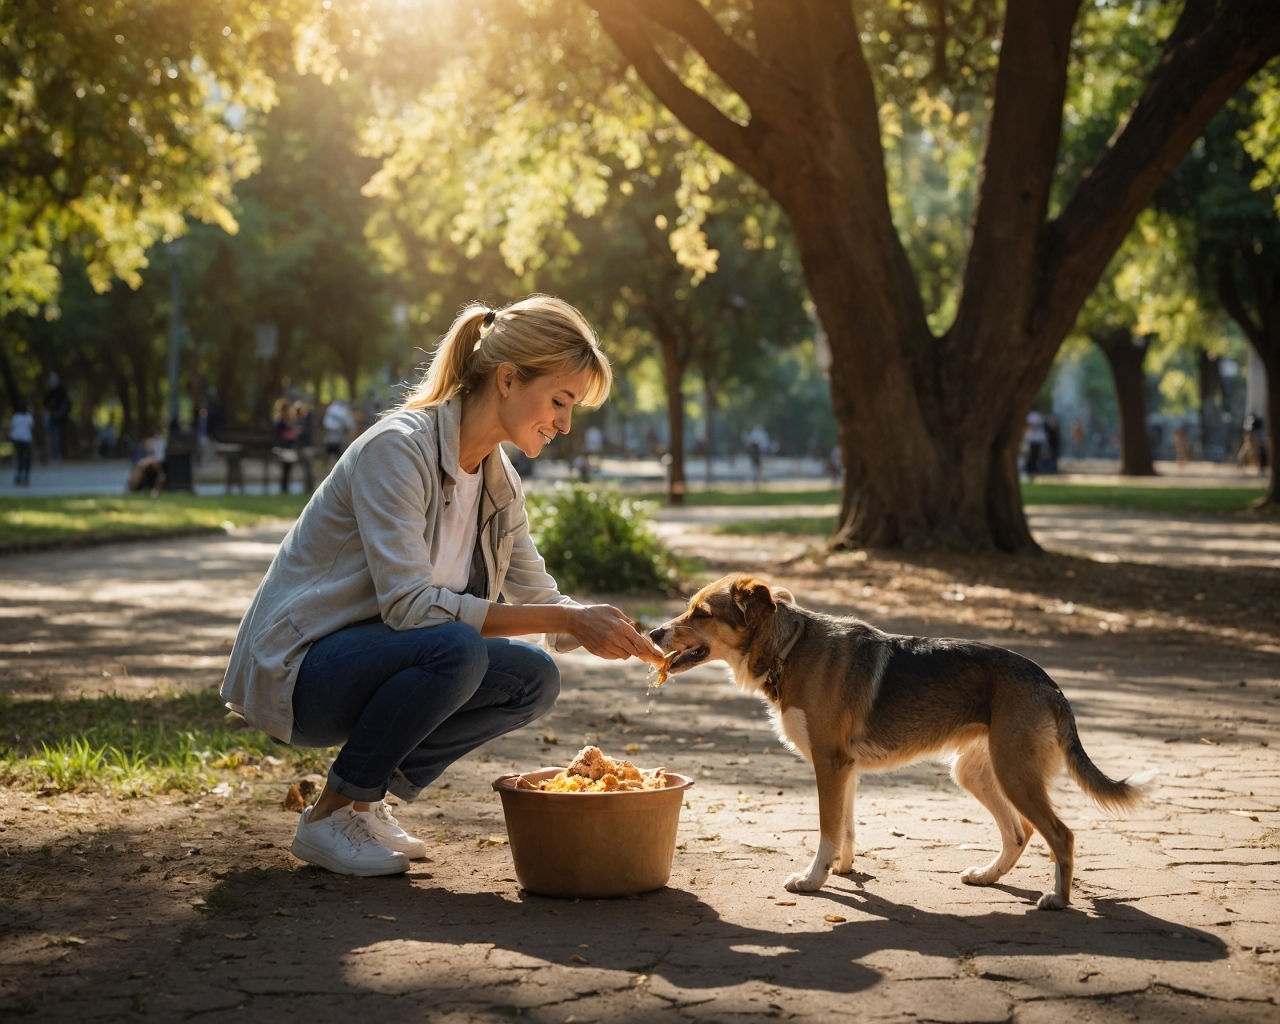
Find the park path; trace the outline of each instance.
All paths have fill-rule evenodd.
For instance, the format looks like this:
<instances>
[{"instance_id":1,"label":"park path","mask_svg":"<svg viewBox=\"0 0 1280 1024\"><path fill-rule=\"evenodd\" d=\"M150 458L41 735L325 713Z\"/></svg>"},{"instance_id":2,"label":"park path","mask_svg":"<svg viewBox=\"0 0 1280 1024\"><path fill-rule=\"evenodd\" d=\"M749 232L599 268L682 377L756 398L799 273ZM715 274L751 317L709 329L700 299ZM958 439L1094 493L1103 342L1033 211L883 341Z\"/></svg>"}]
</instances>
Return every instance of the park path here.
<instances>
[{"instance_id":1,"label":"park path","mask_svg":"<svg viewBox=\"0 0 1280 1024\"><path fill-rule=\"evenodd\" d=\"M1054 797L1077 838L1075 910L1055 915L1033 909L1051 867L1038 839L1002 885L983 890L960 886L958 872L991 856L997 833L981 807L933 764L862 781L857 806L857 872L812 896L789 897L780 880L808 858L816 840L816 801L809 767L779 746L758 703L737 691L715 667L697 670L648 695L644 669L563 654L564 695L550 717L465 758L415 804L397 810L406 825L429 840L431 856L402 878L346 881L300 865L286 854L295 818L277 808L288 778L250 775L226 792L119 802L82 794L43 799L0 787L0 1011L29 1011L50 1022L128 1019L236 1021L373 1018L479 1022L520 1016L537 1022L839 1020L1019 1021L1259 1021L1280 1017L1280 658L1269 640L1221 630L1055 632L956 617L945 623L914 601L893 602L911 566L834 559L805 571L780 565L774 548L774 576L823 608L871 609L887 629L977 636L1022 651L1048 668L1073 702L1089 754L1113 776L1153 767L1161 773L1149 804L1121 822L1099 813L1064 779ZM11 694L112 690L129 695L206 685L219 677L228 639L281 533L262 526L236 535L5 559L0 565L0 677ZM635 900L564 902L524 894L514 881L492 777L564 761L585 741L695 775L670 886ZM973 587L968 600L939 602L943 610L982 608ZM1023 595L1011 582L992 602L1014 607ZM635 609L659 617L671 605Z\"/></svg>"}]
</instances>

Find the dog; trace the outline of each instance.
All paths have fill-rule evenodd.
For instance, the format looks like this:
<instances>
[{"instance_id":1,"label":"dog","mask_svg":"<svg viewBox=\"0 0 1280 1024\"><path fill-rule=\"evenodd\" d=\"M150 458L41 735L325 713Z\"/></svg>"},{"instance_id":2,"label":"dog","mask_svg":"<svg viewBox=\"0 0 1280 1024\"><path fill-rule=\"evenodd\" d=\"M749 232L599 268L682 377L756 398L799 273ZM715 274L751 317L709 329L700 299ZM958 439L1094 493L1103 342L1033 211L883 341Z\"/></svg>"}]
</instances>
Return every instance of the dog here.
<instances>
[{"instance_id":1,"label":"dog","mask_svg":"<svg viewBox=\"0 0 1280 1024\"><path fill-rule=\"evenodd\" d=\"M1069 905L1074 861L1074 835L1055 814L1048 791L1049 782L1063 765L1088 796L1104 809L1121 813L1143 799L1144 775L1114 782L1086 756L1067 697L1039 665L1011 651L972 641L888 634L856 618L825 615L798 607L790 593L745 574L732 574L698 591L683 614L650 632L650 638L667 653L666 671L674 675L714 659L728 663L737 685L766 699L779 738L813 764L819 797L820 843L811 863L784 882L789 892L819 891L833 871L845 875L853 870L854 826L853 805L858 773L890 769L927 757L950 757L953 779L977 798L994 817L1002 838L1002 851L986 866L967 868L959 878L968 885L991 885L1014 867L1035 828L1046 839L1054 862L1054 887L1037 900L1040 909L1062 909Z\"/></svg>"}]
</instances>

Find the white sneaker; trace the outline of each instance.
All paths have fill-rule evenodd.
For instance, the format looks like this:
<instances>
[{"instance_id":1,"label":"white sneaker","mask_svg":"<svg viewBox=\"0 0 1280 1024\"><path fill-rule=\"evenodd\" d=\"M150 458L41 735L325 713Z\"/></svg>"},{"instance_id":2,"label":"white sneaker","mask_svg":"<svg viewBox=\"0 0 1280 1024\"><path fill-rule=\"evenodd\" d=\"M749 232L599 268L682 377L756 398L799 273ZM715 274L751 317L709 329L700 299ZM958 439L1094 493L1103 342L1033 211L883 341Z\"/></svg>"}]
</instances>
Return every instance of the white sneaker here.
<instances>
[{"instance_id":1,"label":"white sneaker","mask_svg":"<svg viewBox=\"0 0 1280 1024\"><path fill-rule=\"evenodd\" d=\"M395 818L384 800L370 803L370 811L356 811L352 809L353 814L362 818L375 838L386 848L403 854L412 859L421 859L426 857L426 843L421 839L408 835Z\"/></svg>"},{"instance_id":2,"label":"white sneaker","mask_svg":"<svg viewBox=\"0 0 1280 1024\"><path fill-rule=\"evenodd\" d=\"M409 868L409 860L404 854L390 850L379 842L367 825L364 816L355 814L347 807L336 811L328 817L313 824L307 820L311 807L301 813L291 852L299 859L337 873L367 877L403 873Z\"/></svg>"}]
</instances>

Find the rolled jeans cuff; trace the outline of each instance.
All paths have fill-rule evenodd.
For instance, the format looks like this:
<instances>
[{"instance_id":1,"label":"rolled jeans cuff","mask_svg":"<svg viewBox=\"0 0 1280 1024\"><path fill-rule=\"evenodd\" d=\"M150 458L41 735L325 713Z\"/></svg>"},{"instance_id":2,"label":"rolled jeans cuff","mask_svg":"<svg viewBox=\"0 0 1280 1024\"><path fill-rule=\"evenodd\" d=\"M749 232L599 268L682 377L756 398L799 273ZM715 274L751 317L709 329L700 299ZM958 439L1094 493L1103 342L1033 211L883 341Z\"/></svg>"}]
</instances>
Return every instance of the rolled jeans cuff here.
<instances>
[{"instance_id":1,"label":"rolled jeans cuff","mask_svg":"<svg viewBox=\"0 0 1280 1024\"><path fill-rule=\"evenodd\" d=\"M411 802L416 799L424 787L414 785L398 768L388 782L387 787L388 791L398 798L406 802Z\"/></svg>"},{"instance_id":2,"label":"rolled jeans cuff","mask_svg":"<svg viewBox=\"0 0 1280 1024\"><path fill-rule=\"evenodd\" d=\"M331 767L327 776L327 783L329 788L354 801L365 802L374 802L382 800L386 791L386 787L359 787L341 778Z\"/></svg>"}]
</instances>

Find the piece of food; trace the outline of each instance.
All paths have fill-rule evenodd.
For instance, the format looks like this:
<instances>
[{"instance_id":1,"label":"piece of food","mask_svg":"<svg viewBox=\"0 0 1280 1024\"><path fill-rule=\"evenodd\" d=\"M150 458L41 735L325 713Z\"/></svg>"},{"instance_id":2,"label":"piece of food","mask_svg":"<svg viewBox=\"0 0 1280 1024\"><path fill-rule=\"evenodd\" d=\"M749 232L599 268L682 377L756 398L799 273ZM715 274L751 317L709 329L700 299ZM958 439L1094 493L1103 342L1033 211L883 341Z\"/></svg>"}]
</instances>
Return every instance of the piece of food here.
<instances>
[{"instance_id":1,"label":"piece of food","mask_svg":"<svg viewBox=\"0 0 1280 1024\"><path fill-rule=\"evenodd\" d=\"M587 746L580 751L568 768L551 779L541 781L536 788L549 792L607 792L665 788L666 784L665 769L661 767L642 772L630 761L609 759L598 747Z\"/></svg>"},{"instance_id":2,"label":"piece of food","mask_svg":"<svg viewBox=\"0 0 1280 1024\"><path fill-rule=\"evenodd\" d=\"M658 665L658 674L654 685L660 687L665 683L669 675L670 666L676 655L676 651L672 651L665 654L662 660Z\"/></svg>"}]
</instances>

